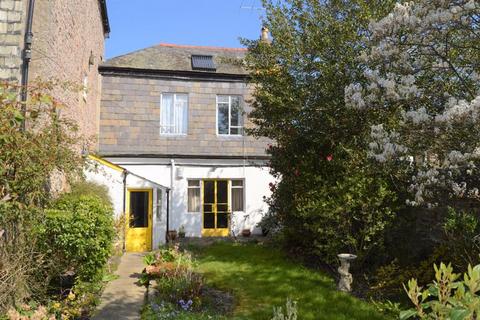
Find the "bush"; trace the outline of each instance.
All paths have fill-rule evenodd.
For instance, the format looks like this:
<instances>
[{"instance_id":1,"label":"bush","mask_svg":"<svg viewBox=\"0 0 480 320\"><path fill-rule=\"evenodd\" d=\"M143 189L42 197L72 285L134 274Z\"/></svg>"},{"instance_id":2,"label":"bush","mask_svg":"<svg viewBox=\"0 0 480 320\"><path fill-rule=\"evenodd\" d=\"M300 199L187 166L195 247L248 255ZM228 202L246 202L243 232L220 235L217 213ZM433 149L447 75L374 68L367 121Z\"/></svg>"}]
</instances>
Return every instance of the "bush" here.
<instances>
[{"instance_id":1,"label":"bush","mask_svg":"<svg viewBox=\"0 0 480 320\"><path fill-rule=\"evenodd\" d=\"M281 231L282 227L275 212L271 210L269 210L262 218L260 222L256 225L261 229L263 235L265 236L269 235L273 235Z\"/></svg>"},{"instance_id":2,"label":"bush","mask_svg":"<svg viewBox=\"0 0 480 320\"><path fill-rule=\"evenodd\" d=\"M78 175L83 167L83 160L73 147L79 141L75 133L75 125L63 117L59 119L57 111L60 103L47 93L61 87L56 83L31 83L28 89L29 98L27 105L28 113L21 112L24 105L18 97L19 86L0 82L0 235L0 314L7 311L14 305L19 305L26 299L43 295L45 290L45 276L43 272L44 261L41 253L37 252L37 241L35 230L44 220L43 208L48 205L52 197L51 188L53 177L60 174L68 178ZM28 130L22 130L23 121L28 123Z\"/></svg>"},{"instance_id":3,"label":"bush","mask_svg":"<svg viewBox=\"0 0 480 320\"><path fill-rule=\"evenodd\" d=\"M146 256L144 260L147 265L143 273L142 281L146 286L150 285L151 281L155 281L158 293L158 297L164 301L175 305L184 311L188 311L201 306L201 292L203 285L203 280L201 276L193 272L193 261L190 254L185 252L181 252L176 246L172 248L162 249Z\"/></svg>"},{"instance_id":4,"label":"bush","mask_svg":"<svg viewBox=\"0 0 480 320\"><path fill-rule=\"evenodd\" d=\"M111 207L98 197L72 194L67 194L56 201L51 209L47 210L45 225L40 232L42 248L45 253L53 263L52 267L54 275L59 276L68 271L73 271L77 279L81 281L94 281L100 277L111 253L114 236L113 215Z\"/></svg>"},{"instance_id":5,"label":"bush","mask_svg":"<svg viewBox=\"0 0 480 320\"><path fill-rule=\"evenodd\" d=\"M461 274L455 274L451 265L446 265L442 262L439 267L434 264L435 274L435 281L428 285L427 289L423 290L418 285L415 279L408 281L408 288L404 286L408 296L415 308L400 312L400 319L408 319L414 317L425 319L477 319L480 315L480 297L478 293L480 290L480 265L473 267L469 266L467 271L463 276L463 280L459 280Z\"/></svg>"},{"instance_id":6,"label":"bush","mask_svg":"<svg viewBox=\"0 0 480 320\"><path fill-rule=\"evenodd\" d=\"M445 238L444 243L447 255L444 260L446 261L450 261L455 268L465 270L469 264L474 265L479 264L480 245L479 241L480 231L480 225L478 217L474 212L469 212L462 210L456 210L452 208L448 208L448 214L443 225L443 229L445 234Z\"/></svg>"},{"instance_id":7,"label":"bush","mask_svg":"<svg viewBox=\"0 0 480 320\"><path fill-rule=\"evenodd\" d=\"M105 185L98 184L94 182L90 182L82 180L75 182L71 184L71 190L68 195L75 197L86 196L94 196L99 198L106 204L112 206L112 201L107 188Z\"/></svg>"}]
</instances>

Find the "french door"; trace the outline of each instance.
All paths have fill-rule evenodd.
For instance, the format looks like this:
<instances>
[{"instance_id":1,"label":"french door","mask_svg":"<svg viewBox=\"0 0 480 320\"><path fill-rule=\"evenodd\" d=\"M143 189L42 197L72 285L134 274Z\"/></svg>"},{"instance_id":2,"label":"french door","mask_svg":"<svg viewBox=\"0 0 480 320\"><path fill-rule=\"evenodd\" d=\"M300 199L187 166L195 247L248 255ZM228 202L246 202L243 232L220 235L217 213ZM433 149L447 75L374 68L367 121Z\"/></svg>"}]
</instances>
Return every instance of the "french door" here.
<instances>
[{"instance_id":1,"label":"french door","mask_svg":"<svg viewBox=\"0 0 480 320\"><path fill-rule=\"evenodd\" d=\"M229 180L203 180L203 221L202 236L221 237L229 236L230 213L229 184Z\"/></svg>"}]
</instances>

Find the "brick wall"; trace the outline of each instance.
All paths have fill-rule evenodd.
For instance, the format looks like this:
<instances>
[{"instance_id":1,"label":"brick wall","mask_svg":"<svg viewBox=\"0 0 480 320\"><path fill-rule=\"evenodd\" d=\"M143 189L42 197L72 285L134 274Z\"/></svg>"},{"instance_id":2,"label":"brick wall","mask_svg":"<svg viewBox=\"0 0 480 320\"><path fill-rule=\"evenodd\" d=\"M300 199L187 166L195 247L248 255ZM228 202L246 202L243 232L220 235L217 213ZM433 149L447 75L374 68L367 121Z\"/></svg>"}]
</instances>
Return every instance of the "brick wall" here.
<instances>
[{"instance_id":1,"label":"brick wall","mask_svg":"<svg viewBox=\"0 0 480 320\"><path fill-rule=\"evenodd\" d=\"M136 78L105 75L103 79L103 87L100 126L100 154L157 154L247 156L265 156L266 139L258 140L248 136L237 136L225 137L216 135L216 95L242 95L247 102L251 97L250 92L245 83L235 82L222 82L188 81ZM170 136L160 135L160 97L161 93L188 93L189 103L188 134L184 136ZM246 127L250 125L246 120ZM248 103L245 104L248 112Z\"/></svg>"},{"instance_id":2,"label":"brick wall","mask_svg":"<svg viewBox=\"0 0 480 320\"><path fill-rule=\"evenodd\" d=\"M20 81L21 75L22 53L25 20L26 4L25 0L0 0L0 81Z\"/></svg>"},{"instance_id":3,"label":"brick wall","mask_svg":"<svg viewBox=\"0 0 480 320\"><path fill-rule=\"evenodd\" d=\"M60 111L62 116L70 118L77 122L82 135L90 140L89 145L94 148L99 122L99 110L101 94L101 80L98 71L98 65L103 60L104 50L104 35L99 0L36 0L33 24L34 40L33 38L30 81L55 79L64 82L69 82L79 87L75 90L56 89L52 94L58 99L64 103L65 107ZM81 88L85 77L87 83L85 94Z\"/></svg>"}]
</instances>

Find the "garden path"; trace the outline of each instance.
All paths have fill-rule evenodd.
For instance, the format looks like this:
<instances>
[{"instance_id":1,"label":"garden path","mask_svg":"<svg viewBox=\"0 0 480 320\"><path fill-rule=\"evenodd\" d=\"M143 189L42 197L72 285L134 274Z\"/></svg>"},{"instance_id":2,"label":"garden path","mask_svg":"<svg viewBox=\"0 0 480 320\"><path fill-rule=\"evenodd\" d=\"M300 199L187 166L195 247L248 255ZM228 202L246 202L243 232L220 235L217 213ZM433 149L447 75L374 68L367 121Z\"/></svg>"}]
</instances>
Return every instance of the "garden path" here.
<instances>
[{"instance_id":1,"label":"garden path","mask_svg":"<svg viewBox=\"0 0 480 320\"><path fill-rule=\"evenodd\" d=\"M138 284L139 277L141 272L144 267L143 260L144 253L125 253L121 258L120 263L116 272L118 278L110 282L105 289L101 297L101 302L92 320L127 319L140 319L140 312L144 302L146 289Z\"/></svg>"}]
</instances>

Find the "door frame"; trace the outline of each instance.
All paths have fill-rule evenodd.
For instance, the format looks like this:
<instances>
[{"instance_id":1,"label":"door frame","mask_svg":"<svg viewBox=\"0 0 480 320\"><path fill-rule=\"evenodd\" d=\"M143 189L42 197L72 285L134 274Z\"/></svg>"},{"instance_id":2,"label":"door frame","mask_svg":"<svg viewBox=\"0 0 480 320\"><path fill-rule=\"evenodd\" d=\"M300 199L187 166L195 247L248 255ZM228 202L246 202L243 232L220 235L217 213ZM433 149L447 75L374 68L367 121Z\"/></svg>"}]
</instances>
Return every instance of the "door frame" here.
<instances>
[{"instance_id":1,"label":"door frame","mask_svg":"<svg viewBox=\"0 0 480 320\"><path fill-rule=\"evenodd\" d=\"M230 194L231 180L230 178L208 178L204 179L201 179L201 216L202 214L201 223L201 237L226 237L229 235L230 231L232 215L231 206L231 198ZM217 181L227 181L227 201L228 213L227 211L228 227L226 228L216 228L217 222ZM205 195L204 188L204 181L214 181L214 193L215 201L214 206L215 224L215 228L211 229L204 229L204 217L205 216L204 207L205 202L204 201Z\"/></svg>"},{"instance_id":2,"label":"door frame","mask_svg":"<svg viewBox=\"0 0 480 320\"><path fill-rule=\"evenodd\" d=\"M128 236L128 231L130 228L130 196L131 192L148 192L148 207L147 220L148 226L146 232L146 247L145 251L152 251L153 235L153 188L127 188L126 197L126 202L125 225L125 249L128 253L131 251L126 250L127 246Z\"/></svg>"}]
</instances>

